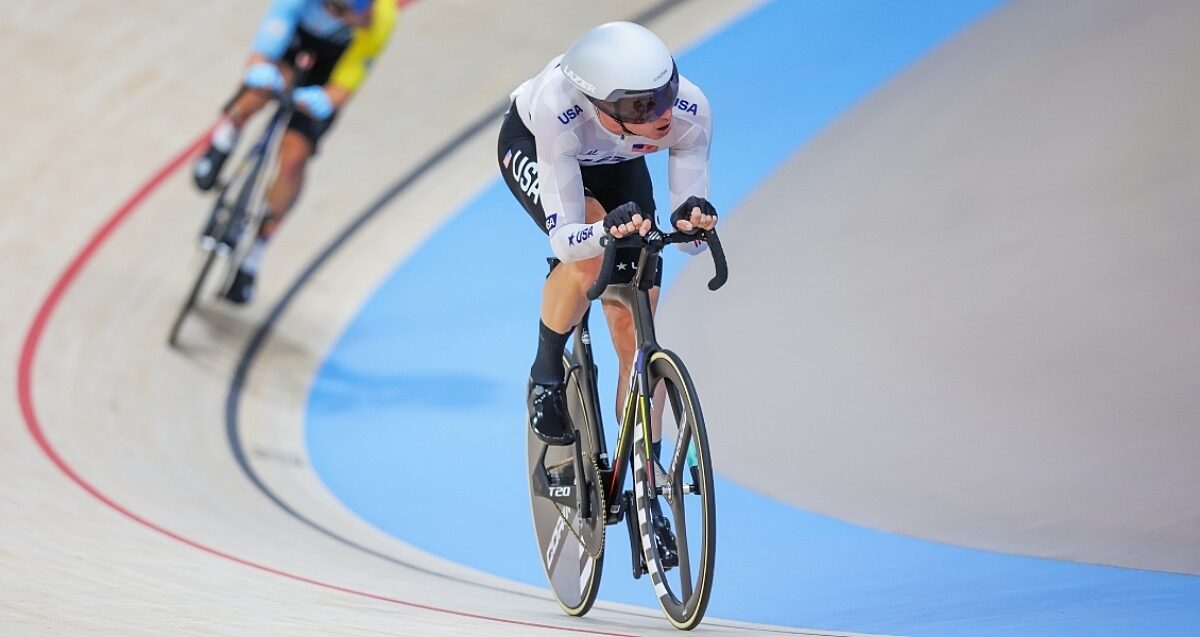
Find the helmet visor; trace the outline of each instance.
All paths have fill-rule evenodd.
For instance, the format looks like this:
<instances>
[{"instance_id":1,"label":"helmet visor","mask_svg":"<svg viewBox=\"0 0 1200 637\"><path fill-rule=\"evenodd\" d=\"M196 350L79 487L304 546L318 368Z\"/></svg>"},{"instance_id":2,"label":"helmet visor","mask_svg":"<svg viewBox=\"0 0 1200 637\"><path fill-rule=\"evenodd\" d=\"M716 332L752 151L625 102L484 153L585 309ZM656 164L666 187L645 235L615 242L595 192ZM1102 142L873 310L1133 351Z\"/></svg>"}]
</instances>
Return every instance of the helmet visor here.
<instances>
[{"instance_id":1,"label":"helmet visor","mask_svg":"<svg viewBox=\"0 0 1200 637\"><path fill-rule=\"evenodd\" d=\"M636 91L623 91L620 97L606 101L589 98L599 110L625 124L642 124L659 120L673 106L678 93L679 79L677 68L673 68L671 76L667 83L655 89Z\"/></svg>"}]
</instances>

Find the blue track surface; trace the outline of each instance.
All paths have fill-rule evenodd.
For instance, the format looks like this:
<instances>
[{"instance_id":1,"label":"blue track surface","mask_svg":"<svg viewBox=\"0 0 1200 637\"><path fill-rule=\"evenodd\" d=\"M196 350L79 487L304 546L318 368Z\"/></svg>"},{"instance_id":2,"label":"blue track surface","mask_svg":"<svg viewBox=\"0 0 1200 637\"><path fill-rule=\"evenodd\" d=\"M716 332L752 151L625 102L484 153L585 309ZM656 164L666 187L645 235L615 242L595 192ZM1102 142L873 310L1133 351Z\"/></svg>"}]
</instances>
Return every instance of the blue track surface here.
<instances>
[{"instance_id":1,"label":"blue track surface","mask_svg":"<svg viewBox=\"0 0 1200 637\"><path fill-rule=\"evenodd\" d=\"M524 440L524 384L536 342L537 308L548 245L498 180L435 235L374 294L323 365L310 394L307 429L310 457L319 475L350 508L384 530L434 554L527 583L544 585L528 511ZM875 532L793 509L723 481L719 485L719 558L711 616L838 630L917 635L1200 635L1200 578L1081 565L967 550ZM712 172L713 196L719 210L730 211L816 132L914 60L996 6L997 0L925 2L779 0L754 12L679 57L682 72L706 90L715 111L716 135ZM622 527L610 542L602 598L643 605L654 604L647 582L631 580ZM610 393L615 359L599 346L601 370ZM659 184L666 169L660 156L651 164ZM667 286L681 258L668 263Z\"/></svg>"}]
</instances>

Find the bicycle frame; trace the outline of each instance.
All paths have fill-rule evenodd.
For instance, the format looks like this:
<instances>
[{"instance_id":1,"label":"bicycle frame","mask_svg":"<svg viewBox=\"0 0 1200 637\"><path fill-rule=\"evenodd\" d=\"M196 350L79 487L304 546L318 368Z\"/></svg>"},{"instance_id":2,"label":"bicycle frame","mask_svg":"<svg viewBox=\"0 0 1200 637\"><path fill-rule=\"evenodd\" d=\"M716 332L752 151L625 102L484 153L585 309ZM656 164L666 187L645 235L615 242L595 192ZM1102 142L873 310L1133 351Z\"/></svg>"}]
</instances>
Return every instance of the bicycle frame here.
<instances>
[{"instance_id":1,"label":"bicycle frame","mask_svg":"<svg viewBox=\"0 0 1200 637\"><path fill-rule=\"evenodd\" d=\"M238 180L243 172L261 156L267 154L273 140L279 135L278 131L284 124L283 120L284 110L281 106L276 112L264 132L243 158L231 177L229 182L234 182ZM272 157L268 156L264 158L264 163ZM276 154L272 152L270 156Z\"/></svg>"},{"instance_id":2,"label":"bicycle frame","mask_svg":"<svg viewBox=\"0 0 1200 637\"><path fill-rule=\"evenodd\" d=\"M594 374L590 373L579 379L593 403L597 416L597 454L605 489L605 500L610 503L606 521L610 525L620 521L624 513L621 503L613 495L622 493L632 451L634 427L642 425L647 454L650 453L652 393L644 368L644 361L660 347L655 340L648 293L627 287L615 289L615 296L633 310L636 336L639 347L632 367L626 392L625 406L619 424L614 455L610 466L603 425ZM586 316L582 331L576 333L576 351L585 368L590 367L594 370L591 348L590 344L584 342L587 333Z\"/></svg>"},{"instance_id":3,"label":"bicycle frame","mask_svg":"<svg viewBox=\"0 0 1200 637\"><path fill-rule=\"evenodd\" d=\"M247 153L243 162L234 173L237 177L246 165L251 167L247 179L252 181L250 189L244 187L240 189L233 211L240 211L240 219L234 217L230 222L240 222L246 230L242 237L251 237L257 234L258 227L264 217L266 190L271 182L272 172L276 168L275 161L285 128L293 110L290 100L285 101L280 97L280 104L266 128L252 148ZM226 272L223 288L229 285L249 246L249 241L243 240L238 245L231 260L231 265Z\"/></svg>"},{"instance_id":4,"label":"bicycle frame","mask_svg":"<svg viewBox=\"0 0 1200 637\"><path fill-rule=\"evenodd\" d=\"M595 376L595 367L587 323L590 310L584 316L575 332L574 347L581 368L573 373L584 373L577 380L585 389L595 415L597 461L603 480L605 501L608 505L606 524L618 523L626 513L623 500L615 497L623 492L626 470L631 458L635 426L642 426L645 458L651 457L653 394L645 364L655 352L662 349L657 341L649 292L657 277L659 261L658 254L665 244L691 240L673 235L664 235L655 230L644 240L633 279L626 284L609 286L608 282L619 241L610 239L606 244L605 260L599 278L588 293L589 299L594 300L603 294L629 308L634 318L635 342L639 345L631 368L624 406L618 429L615 454L610 467ZM712 245L718 275L708 284L711 290L723 285L726 275L724 253L714 232L703 237Z\"/></svg>"},{"instance_id":5,"label":"bicycle frame","mask_svg":"<svg viewBox=\"0 0 1200 637\"><path fill-rule=\"evenodd\" d=\"M270 178L257 179L263 167L272 166L278 152L279 142L282 138L282 132L291 116L293 108L289 101L281 103L257 141L245 155L231 176L229 183L236 183L247 169L252 171L247 179L256 179L252 191L244 188L240 189L238 199L235 205L237 209L248 210L247 219L253 219L254 215L247 209L251 201L259 202L257 208L262 209L262 194ZM225 200L228 189L223 189L218 205L226 205Z\"/></svg>"}]
</instances>

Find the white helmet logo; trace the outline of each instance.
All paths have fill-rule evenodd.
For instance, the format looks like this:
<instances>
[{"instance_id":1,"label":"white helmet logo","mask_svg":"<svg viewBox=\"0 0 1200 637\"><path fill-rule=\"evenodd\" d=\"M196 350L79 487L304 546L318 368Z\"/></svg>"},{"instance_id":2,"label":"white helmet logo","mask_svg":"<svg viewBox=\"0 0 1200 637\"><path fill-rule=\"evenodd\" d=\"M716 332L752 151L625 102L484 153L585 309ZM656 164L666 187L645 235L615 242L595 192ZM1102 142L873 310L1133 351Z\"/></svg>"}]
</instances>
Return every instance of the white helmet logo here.
<instances>
[{"instance_id":1,"label":"white helmet logo","mask_svg":"<svg viewBox=\"0 0 1200 637\"><path fill-rule=\"evenodd\" d=\"M589 93L594 93L596 89L595 85L588 82L568 68L564 67L564 74L577 86L582 90Z\"/></svg>"}]
</instances>

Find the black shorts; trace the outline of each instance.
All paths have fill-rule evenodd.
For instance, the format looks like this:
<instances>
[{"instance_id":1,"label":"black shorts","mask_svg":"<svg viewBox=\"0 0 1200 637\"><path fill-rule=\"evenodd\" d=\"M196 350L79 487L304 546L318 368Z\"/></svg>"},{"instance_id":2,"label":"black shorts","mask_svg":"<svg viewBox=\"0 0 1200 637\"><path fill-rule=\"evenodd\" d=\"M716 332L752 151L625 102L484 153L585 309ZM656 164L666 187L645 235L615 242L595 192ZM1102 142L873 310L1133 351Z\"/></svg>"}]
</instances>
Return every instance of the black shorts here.
<instances>
[{"instance_id":1,"label":"black shorts","mask_svg":"<svg viewBox=\"0 0 1200 637\"><path fill-rule=\"evenodd\" d=\"M549 234L540 197L535 136L528 130L513 104L506 114L498 138L498 163L505 182L513 195L521 204L528 215L543 233ZM636 202L644 215L653 217L656 209L653 194L653 187L644 156L614 164L580 166L585 195L596 198L606 211L631 201ZM618 254L618 261L627 261L636 257L636 251L631 250L629 254ZM623 282L620 272L613 272L613 282ZM661 261L655 284L661 283Z\"/></svg>"},{"instance_id":2,"label":"black shorts","mask_svg":"<svg viewBox=\"0 0 1200 637\"><path fill-rule=\"evenodd\" d=\"M347 48L347 44L341 44L320 38L298 27L291 43L281 61L297 70L299 80L295 86L323 85L328 82L337 63ZM325 121L317 120L297 109L288 122L288 129L295 131L309 140L313 147L313 154L316 154L319 141L332 125L337 115L337 110ZM297 66L297 57L303 52L311 56L311 61L307 71L300 72Z\"/></svg>"}]
</instances>

